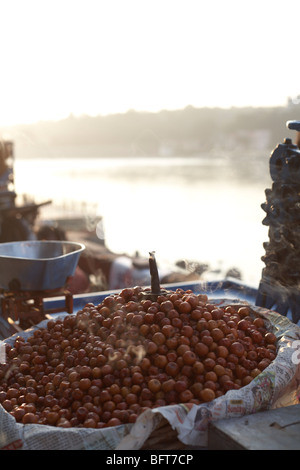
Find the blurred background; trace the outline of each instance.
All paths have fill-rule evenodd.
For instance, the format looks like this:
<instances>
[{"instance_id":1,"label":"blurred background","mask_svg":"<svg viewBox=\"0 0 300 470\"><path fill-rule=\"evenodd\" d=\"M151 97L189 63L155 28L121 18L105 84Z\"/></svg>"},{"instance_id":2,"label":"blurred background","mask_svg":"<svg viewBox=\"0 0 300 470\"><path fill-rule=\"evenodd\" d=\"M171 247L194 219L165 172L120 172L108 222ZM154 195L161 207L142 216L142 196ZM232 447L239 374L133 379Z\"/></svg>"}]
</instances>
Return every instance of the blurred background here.
<instances>
[{"instance_id":1,"label":"blurred background","mask_svg":"<svg viewBox=\"0 0 300 470\"><path fill-rule=\"evenodd\" d=\"M233 0L211 2L199 0L42 0L0 0L1 14L0 139L14 142L14 163L15 185L18 196L40 201L50 198L54 204L43 209L49 219L58 208L74 208L91 216L100 215L103 219L100 237L105 236L106 247L113 252L145 256L154 249L159 263L166 266L180 260L208 265L203 279L223 278L233 269L243 281L257 287L261 276L263 244L267 239L267 229L262 223L264 213L260 206L265 200L264 190L272 185L269 170L270 152L286 137L295 137L285 126L287 120L300 119L300 67L294 42L300 14L299 0L273 1L263 0L248 2Z\"/></svg>"}]
</instances>

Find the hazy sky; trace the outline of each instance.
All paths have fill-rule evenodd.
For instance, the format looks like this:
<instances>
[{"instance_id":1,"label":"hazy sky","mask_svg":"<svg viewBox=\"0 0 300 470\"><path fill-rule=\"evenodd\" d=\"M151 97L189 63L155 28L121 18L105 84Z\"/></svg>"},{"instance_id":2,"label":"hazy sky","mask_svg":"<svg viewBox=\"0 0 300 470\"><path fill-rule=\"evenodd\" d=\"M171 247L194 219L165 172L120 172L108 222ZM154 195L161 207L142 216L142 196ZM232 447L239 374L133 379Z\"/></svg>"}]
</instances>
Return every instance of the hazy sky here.
<instances>
[{"instance_id":1,"label":"hazy sky","mask_svg":"<svg viewBox=\"0 0 300 470\"><path fill-rule=\"evenodd\" d=\"M288 96L300 95L299 32L300 0L93 0L0 0L0 42L1 54L0 93L0 125L64 118L71 113L92 115L125 112L130 109L154 111L182 108L186 106L254 106L285 105Z\"/></svg>"}]
</instances>

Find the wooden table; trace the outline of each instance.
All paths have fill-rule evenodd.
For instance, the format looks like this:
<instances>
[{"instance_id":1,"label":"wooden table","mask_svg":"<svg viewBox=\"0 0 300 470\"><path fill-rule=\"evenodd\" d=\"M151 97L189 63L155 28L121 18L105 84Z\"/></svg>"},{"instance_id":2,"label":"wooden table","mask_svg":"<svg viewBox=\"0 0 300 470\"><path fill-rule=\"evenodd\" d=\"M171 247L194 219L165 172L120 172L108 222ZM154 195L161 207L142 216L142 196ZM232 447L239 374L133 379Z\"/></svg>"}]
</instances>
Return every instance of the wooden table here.
<instances>
[{"instance_id":1,"label":"wooden table","mask_svg":"<svg viewBox=\"0 0 300 470\"><path fill-rule=\"evenodd\" d=\"M260 412L255 414L237 418L224 419L210 425L208 437L208 449L217 450L300 450L300 404L277 409Z\"/></svg>"}]
</instances>

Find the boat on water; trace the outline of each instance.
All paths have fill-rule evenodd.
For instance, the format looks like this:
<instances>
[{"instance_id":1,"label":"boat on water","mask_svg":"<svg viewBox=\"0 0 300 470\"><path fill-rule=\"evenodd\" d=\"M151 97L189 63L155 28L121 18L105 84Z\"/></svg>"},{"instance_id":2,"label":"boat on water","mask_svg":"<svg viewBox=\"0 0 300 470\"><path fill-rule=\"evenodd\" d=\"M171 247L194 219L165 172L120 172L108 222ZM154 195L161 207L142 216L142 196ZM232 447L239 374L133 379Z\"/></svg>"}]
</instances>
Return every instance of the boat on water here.
<instances>
[{"instance_id":1,"label":"boat on water","mask_svg":"<svg viewBox=\"0 0 300 470\"><path fill-rule=\"evenodd\" d=\"M130 255L126 253L114 253L107 247L104 233L102 216L93 214L85 204L76 208L56 207L52 200L37 202L27 195L23 196L21 201L15 189L14 172L14 146L12 141L1 141L0 146L0 243L14 242L30 240L49 240L70 241L84 244L85 249L81 254L75 274L70 282L69 287L73 294L116 289L138 285L149 285L150 281L149 265L148 258L144 258L137 253ZM159 274L162 282L182 282L200 279L202 273L207 270L207 266L197 262L178 261L178 263L166 266L162 266L158 263Z\"/></svg>"}]
</instances>

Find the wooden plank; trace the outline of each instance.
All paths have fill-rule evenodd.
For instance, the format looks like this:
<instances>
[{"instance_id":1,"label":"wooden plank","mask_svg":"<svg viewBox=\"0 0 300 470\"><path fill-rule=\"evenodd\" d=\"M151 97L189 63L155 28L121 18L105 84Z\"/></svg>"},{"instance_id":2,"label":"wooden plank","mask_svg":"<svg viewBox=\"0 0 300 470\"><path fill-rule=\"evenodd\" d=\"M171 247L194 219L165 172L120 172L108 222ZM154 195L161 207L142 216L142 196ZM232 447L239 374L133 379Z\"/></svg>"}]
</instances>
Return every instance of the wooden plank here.
<instances>
[{"instance_id":1,"label":"wooden plank","mask_svg":"<svg viewBox=\"0 0 300 470\"><path fill-rule=\"evenodd\" d=\"M198 450L202 450L202 447L192 446L183 444L178 438L178 434L176 430L172 428L168 421L164 418L162 418L161 421L145 442L141 449L142 450Z\"/></svg>"},{"instance_id":2,"label":"wooden plank","mask_svg":"<svg viewBox=\"0 0 300 470\"><path fill-rule=\"evenodd\" d=\"M223 450L241 449L250 450L300 450L300 404L287 407L257 413L239 418L224 419L210 425L208 436L208 449Z\"/></svg>"},{"instance_id":3,"label":"wooden plank","mask_svg":"<svg viewBox=\"0 0 300 470\"><path fill-rule=\"evenodd\" d=\"M173 430L168 421L163 417L161 421L157 427L151 434L143 445L142 450L146 449L148 450L150 449L161 450L181 449L185 446L177 439L177 431Z\"/></svg>"}]
</instances>

